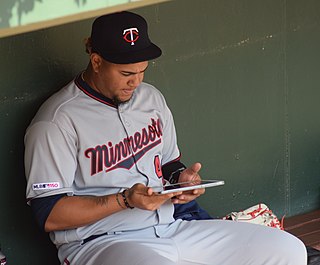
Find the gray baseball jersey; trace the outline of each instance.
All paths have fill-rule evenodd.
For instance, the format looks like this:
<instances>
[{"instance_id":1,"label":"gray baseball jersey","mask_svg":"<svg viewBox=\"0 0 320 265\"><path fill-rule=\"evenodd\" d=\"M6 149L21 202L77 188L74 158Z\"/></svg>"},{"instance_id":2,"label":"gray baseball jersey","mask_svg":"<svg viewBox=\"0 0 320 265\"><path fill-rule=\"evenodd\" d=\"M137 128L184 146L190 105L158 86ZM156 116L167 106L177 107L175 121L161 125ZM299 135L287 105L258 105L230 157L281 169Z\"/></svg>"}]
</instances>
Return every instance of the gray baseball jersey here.
<instances>
[{"instance_id":1,"label":"gray baseball jersey","mask_svg":"<svg viewBox=\"0 0 320 265\"><path fill-rule=\"evenodd\" d=\"M41 107L28 128L25 137L25 159L27 182L26 199L40 198L63 193L71 195L99 195L114 194L132 186L136 183L143 183L148 186L160 186L163 180L160 166L180 158L180 154L177 146L175 129L172 115L161 93L151 85L143 83L136 89L130 101L117 106L109 99L96 92L85 83L80 76L47 100ZM135 208L131 211L122 211L114 214L94 224L76 229L55 232L51 234L53 242L59 245L65 243L81 240L95 234L99 234L109 231L123 231L142 228L173 221L173 206L169 201L157 211L146 211Z\"/></svg>"},{"instance_id":2,"label":"gray baseball jersey","mask_svg":"<svg viewBox=\"0 0 320 265\"><path fill-rule=\"evenodd\" d=\"M117 107L109 99L103 98L78 77L76 79L45 102L27 130L25 140L26 149L25 158L27 181L27 198L31 199L66 193L70 195L100 195L116 193L139 182L150 186L162 184L161 165L180 159L177 146L173 118L160 92L150 85L143 83L137 88L130 101ZM157 211L146 211L138 209L126 210L111 215L91 225L75 229L52 232L51 239L57 245L59 258L62 264L92 265L101 264L113 264L117 265L130 264L150 265L150 263L167 265L180 264L202 264L206 265L221 264L286 264L299 265L306 264L306 255L303 243L285 232L268 227L251 224L217 220L183 221L173 219L173 205L169 201ZM92 235L100 235L106 232L110 233L87 242L83 241Z\"/></svg>"}]
</instances>

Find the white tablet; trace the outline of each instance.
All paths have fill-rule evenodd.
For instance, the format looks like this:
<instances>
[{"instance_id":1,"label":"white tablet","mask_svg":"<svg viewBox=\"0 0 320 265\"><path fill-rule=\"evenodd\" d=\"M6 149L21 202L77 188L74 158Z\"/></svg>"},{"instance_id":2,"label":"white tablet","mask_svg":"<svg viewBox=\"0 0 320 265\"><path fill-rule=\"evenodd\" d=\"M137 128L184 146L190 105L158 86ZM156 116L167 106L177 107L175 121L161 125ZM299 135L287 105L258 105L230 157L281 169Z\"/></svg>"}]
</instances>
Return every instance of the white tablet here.
<instances>
[{"instance_id":1,"label":"white tablet","mask_svg":"<svg viewBox=\"0 0 320 265\"><path fill-rule=\"evenodd\" d=\"M165 185L162 187L153 187L154 190L160 194L165 194L175 192L191 190L202 188L214 187L217 186L224 185L224 181L220 180L203 180L199 181L195 181L185 182L173 184Z\"/></svg>"}]
</instances>

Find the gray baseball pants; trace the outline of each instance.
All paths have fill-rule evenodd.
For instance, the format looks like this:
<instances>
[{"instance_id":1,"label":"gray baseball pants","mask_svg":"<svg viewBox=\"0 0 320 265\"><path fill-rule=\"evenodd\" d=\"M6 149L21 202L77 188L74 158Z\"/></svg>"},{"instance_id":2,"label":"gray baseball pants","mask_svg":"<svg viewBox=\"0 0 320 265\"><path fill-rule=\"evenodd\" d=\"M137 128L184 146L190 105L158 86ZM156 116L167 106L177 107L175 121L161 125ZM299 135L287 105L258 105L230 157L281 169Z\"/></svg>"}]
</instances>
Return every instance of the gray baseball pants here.
<instances>
[{"instance_id":1,"label":"gray baseball pants","mask_svg":"<svg viewBox=\"0 0 320 265\"><path fill-rule=\"evenodd\" d=\"M71 265L307 265L307 260L306 248L300 240L288 233L280 230L259 225L231 221L213 220L184 221L178 220L169 225L161 225L144 229L101 236L74 249L71 255L67 257Z\"/></svg>"}]
</instances>

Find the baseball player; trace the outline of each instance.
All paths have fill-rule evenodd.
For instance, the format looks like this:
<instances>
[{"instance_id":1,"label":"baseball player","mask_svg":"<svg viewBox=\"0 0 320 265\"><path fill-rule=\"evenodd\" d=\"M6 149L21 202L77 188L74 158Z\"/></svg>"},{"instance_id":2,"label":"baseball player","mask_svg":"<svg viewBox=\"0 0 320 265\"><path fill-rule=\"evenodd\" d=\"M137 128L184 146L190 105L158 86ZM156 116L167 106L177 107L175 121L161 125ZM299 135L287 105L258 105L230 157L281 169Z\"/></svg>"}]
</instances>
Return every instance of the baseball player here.
<instances>
[{"instance_id":1,"label":"baseball player","mask_svg":"<svg viewBox=\"0 0 320 265\"><path fill-rule=\"evenodd\" d=\"M51 240L57 247L61 264L82 265L151 265L193 264L212 265L254 264L277 265L281 264L306 265L306 252L303 243L288 233L276 229L250 224L218 220L185 221L173 218L175 204L186 204L204 193L204 189L159 195L153 188L162 185L168 181L173 182L199 179L200 162L187 168L181 163L173 118L162 94L153 86L142 81L149 61L162 55L160 48L151 42L148 36L146 21L139 15L129 12L120 12L99 17L94 21L90 38L87 43L90 60L88 67L66 86L48 99L41 107L28 128L25 137L25 163L27 182L26 196L41 228L50 233Z\"/></svg>"}]
</instances>

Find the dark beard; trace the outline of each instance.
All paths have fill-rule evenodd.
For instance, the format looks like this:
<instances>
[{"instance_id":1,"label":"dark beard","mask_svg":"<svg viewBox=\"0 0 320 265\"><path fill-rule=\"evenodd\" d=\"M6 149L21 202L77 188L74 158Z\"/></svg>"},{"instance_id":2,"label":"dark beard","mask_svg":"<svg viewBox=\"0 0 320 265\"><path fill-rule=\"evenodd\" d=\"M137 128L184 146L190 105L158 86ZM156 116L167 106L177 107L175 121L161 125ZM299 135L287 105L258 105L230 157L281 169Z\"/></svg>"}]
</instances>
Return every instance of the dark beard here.
<instances>
[{"instance_id":1,"label":"dark beard","mask_svg":"<svg viewBox=\"0 0 320 265\"><path fill-rule=\"evenodd\" d=\"M127 100L121 100L117 97L115 97L114 96L113 101L116 105L118 105L126 103L132 99L130 98Z\"/></svg>"}]
</instances>

